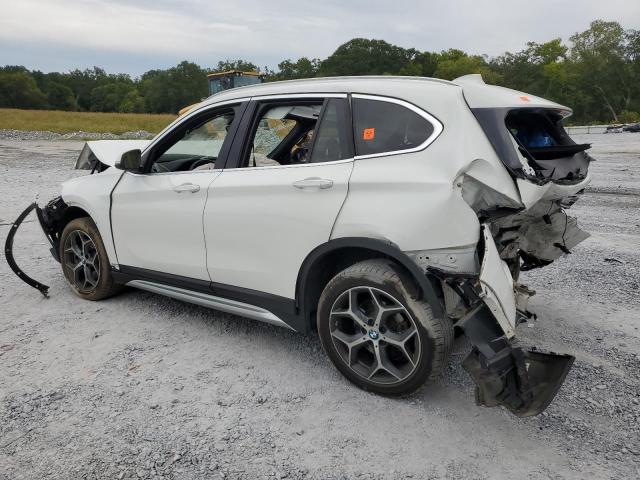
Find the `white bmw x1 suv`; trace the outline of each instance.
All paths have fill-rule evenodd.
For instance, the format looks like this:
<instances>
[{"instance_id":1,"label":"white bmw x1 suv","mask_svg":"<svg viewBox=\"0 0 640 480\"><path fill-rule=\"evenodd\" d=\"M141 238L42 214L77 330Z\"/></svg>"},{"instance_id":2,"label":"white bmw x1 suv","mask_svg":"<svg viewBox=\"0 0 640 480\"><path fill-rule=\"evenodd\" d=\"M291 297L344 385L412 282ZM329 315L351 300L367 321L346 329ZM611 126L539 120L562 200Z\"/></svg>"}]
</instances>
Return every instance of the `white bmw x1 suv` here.
<instances>
[{"instance_id":1,"label":"white bmw x1 suv","mask_svg":"<svg viewBox=\"0 0 640 480\"><path fill-rule=\"evenodd\" d=\"M475 382L477 403L488 406L502 405L518 416L537 415L551 402L574 361L572 356L524 350L515 339L516 325L529 317L525 302L533 292L518 282L519 271L545 266L588 237L565 212L589 181L587 147L571 141L560 122L572 112L567 107L524 93L485 84L479 75L469 75L450 82L428 78L354 77L280 82L234 89L210 97L173 122L151 141L99 141L86 144L76 166L92 173L63 183L61 195L43 207L31 205L15 223L5 249L11 266L28 283L46 293L46 287L20 271L11 254L14 232L28 211L35 209L70 286L81 298L100 301L127 285L304 332L317 331L328 357L348 379L362 388L383 394L401 394L412 391L441 372L449 360L455 331L468 337L473 348L463 363Z\"/></svg>"}]
</instances>

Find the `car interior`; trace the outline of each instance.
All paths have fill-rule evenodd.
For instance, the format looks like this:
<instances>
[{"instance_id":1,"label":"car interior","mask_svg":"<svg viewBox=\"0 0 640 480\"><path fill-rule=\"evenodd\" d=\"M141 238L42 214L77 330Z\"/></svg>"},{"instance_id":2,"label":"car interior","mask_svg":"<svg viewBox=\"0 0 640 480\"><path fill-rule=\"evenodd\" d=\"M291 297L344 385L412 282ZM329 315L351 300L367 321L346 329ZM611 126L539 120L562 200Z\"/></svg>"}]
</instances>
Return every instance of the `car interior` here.
<instances>
[{"instance_id":1,"label":"car interior","mask_svg":"<svg viewBox=\"0 0 640 480\"><path fill-rule=\"evenodd\" d=\"M234 119L234 112L230 111L203 122L187 130L181 139L173 144L156 159L151 168L154 173L213 169L219 153L226 137L228 130Z\"/></svg>"},{"instance_id":2,"label":"car interior","mask_svg":"<svg viewBox=\"0 0 640 480\"><path fill-rule=\"evenodd\" d=\"M242 166L255 167L303 164L309 162L313 144L314 132L323 105L319 104L264 106L254 130L253 139L250 150Z\"/></svg>"},{"instance_id":3,"label":"car interior","mask_svg":"<svg viewBox=\"0 0 640 480\"><path fill-rule=\"evenodd\" d=\"M320 128L318 124L323 107L323 101L288 104L265 104L258 110L257 120L252 129L251 141L240 166L247 167L281 166L338 160L352 156L351 149L346 143L347 139L340 135L340 131L349 127L340 124L339 104L330 100L325 103L326 107ZM229 111L189 128L178 141L171 145L157 157L151 167L152 173L191 171L213 169L218 156L234 118L234 111Z\"/></svg>"},{"instance_id":4,"label":"car interior","mask_svg":"<svg viewBox=\"0 0 640 480\"><path fill-rule=\"evenodd\" d=\"M515 110L508 114L505 121L507 127L516 141L521 152L528 160L530 165L543 177L555 180L574 180L584 178L587 173L590 157L581 153L590 148L590 144L576 144L567 134L562 125L562 116L558 113L547 110Z\"/></svg>"}]
</instances>

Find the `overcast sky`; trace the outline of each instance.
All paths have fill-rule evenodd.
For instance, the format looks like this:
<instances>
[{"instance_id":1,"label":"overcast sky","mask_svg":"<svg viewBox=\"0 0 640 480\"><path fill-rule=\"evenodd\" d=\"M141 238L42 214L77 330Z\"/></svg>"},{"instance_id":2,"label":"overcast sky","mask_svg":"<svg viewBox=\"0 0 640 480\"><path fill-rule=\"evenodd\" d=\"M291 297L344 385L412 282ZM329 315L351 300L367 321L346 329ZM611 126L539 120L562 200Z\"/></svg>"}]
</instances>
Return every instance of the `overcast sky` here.
<instances>
[{"instance_id":1,"label":"overcast sky","mask_svg":"<svg viewBox=\"0 0 640 480\"><path fill-rule=\"evenodd\" d=\"M522 49L527 41L541 42L560 36L566 41L572 33L586 29L593 19L617 20L625 28L640 29L640 0L423 0L315 0L229 0L225 1L205 0L0 0L0 64L18 64L45 71L63 71L97 65L111 73L124 72L136 75L153 68L166 68L186 59L204 66L214 66L220 59L241 58L274 68L283 59L296 59L301 56L324 58L334 51L336 47L354 37L382 39L401 46L433 51L457 47L471 53L494 55Z\"/></svg>"}]
</instances>

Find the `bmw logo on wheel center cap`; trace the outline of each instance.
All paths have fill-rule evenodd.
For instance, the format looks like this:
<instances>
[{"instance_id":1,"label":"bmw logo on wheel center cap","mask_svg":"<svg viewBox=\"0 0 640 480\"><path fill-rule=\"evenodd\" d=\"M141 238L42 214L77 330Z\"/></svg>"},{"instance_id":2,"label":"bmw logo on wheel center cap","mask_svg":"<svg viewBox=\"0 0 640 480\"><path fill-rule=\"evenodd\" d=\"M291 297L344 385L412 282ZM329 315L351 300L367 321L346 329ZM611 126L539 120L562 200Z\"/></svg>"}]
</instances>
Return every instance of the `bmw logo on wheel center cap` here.
<instances>
[{"instance_id":1,"label":"bmw logo on wheel center cap","mask_svg":"<svg viewBox=\"0 0 640 480\"><path fill-rule=\"evenodd\" d=\"M377 330L372 330L374 329L370 330L369 330L368 334L371 339L373 340L377 340L379 336L379 334Z\"/></svg>"}]
</instances>

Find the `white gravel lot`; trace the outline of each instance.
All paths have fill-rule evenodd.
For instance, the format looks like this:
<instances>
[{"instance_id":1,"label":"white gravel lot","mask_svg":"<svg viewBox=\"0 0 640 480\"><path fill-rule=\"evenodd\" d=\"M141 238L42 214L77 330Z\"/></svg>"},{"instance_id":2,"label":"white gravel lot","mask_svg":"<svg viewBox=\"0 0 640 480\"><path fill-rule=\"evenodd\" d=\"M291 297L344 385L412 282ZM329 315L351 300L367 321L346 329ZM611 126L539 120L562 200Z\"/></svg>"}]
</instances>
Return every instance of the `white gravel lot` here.
<instances>
[{"instance_id":1,"label":"white gravel lot","mask_svg":"<svg viewBox=\"0 0 640 480\"><path fill-rule=\"evenodd\" d=\"M554 265L525 274L524 280L539 293L530 303L539 320L519 327L518 335L527 343L577 356L576 362L553 405L541 416L521 420L500 409L487 409L474 405L473 384L460 365L469 348L464 339L458 340L452 363L441 379L407 398L389 399L358 390L341 377L321 351L317 339L133 289L99 304L83 301L71 294L35 222L24 224L16 240L16 257L26 272L51 286L49 300L21 282L0 259L0 479L177 479L332 478L571 479L640 479L640 134L585 135L576 140L594 143L593 184L571 211L592 237ZM72 141L20 140L0 135L0 241L3 245L11 223L38 192L42 203L57 194L59 182L79 173L71 170L83 142Z\"/></svg>"}]
</instances>

